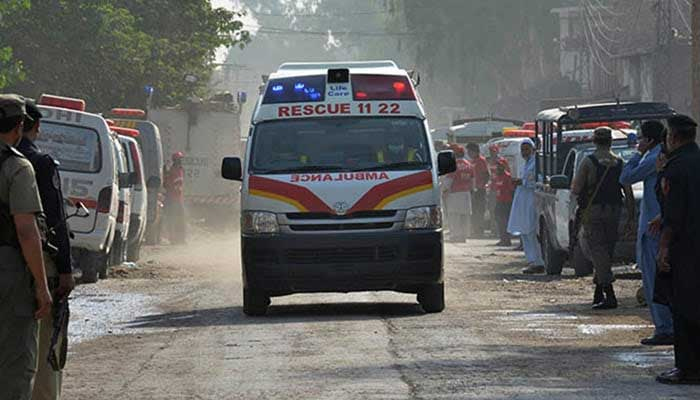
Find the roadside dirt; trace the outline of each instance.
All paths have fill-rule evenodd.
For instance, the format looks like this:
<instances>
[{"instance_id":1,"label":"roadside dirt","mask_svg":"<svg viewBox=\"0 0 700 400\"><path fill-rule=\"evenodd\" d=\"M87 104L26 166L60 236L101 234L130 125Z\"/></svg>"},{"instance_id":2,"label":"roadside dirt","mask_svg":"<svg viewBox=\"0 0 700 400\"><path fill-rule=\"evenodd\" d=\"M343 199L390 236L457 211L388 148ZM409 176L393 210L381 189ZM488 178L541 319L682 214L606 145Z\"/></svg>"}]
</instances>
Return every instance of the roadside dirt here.
<instances>
[{"instance_id":1,"label":"roadside dirt","mask_svg":"<svg viewBox=\"0 0 700 400\"><path fill-rule=\"evenodd\" d=\"M491 240L476 240L460 245L448 245L446 252L447 309L441 314L424 314L411 294L377 293L298 295L274 299L268 317L251 319L242 315L237 240L234 235L201 235L184 247L161 246L147 249L140 267L78 291L76 299L89 295L135 296L140 300L123 315L104 324L113 332L102 332L73 345L65 381L66 399L260 399L264 398L337 399L377 398L518 399L564 398L581 399L621 398L698 399L700 392L697 387L667 387L654 383L655 373L672 366L671 348L642 348L637 342L652 331L647 315L634 298L640 281L620 279L616 285L622 307L602 313L590 310L592 289L591 278L525 276L519 273L523 265L522 253L490 247ZM84 310L100 313L98 306Z\"/></svg>"}]
</instances>

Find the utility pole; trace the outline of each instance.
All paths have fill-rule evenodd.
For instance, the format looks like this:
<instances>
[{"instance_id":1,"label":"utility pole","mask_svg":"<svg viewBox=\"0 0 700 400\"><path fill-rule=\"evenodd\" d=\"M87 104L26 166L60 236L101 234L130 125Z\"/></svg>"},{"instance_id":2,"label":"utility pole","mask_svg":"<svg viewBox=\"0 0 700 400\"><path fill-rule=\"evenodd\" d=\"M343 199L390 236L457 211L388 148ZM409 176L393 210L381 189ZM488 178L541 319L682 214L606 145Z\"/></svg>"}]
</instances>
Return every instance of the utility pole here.
<instances>
[{"instance_id":1,"label":"utility pole","mask_svg":"<svg viewBox=\"0 0 700 400\"><path fill-rule=\"evenodd\" d=\"M672 34L671 15L672 15L671 0L657 0L656 5L656 47L655 56L653 97L658 101L671 102L670 82L671 64L671 54L670 54L672 38Z\"/></svg>"},{"instance_id":2,"label":"utility pole","mask_svg":"<svg viewBox=\"0 0 700 400\"><path fill-rule=\"evenodd\" d=\"M692 60L691 64L692 72L692 116L696 121L700 121L700 0L692 0L691 22L692 36Z\"/></svg>"}]
</instances>

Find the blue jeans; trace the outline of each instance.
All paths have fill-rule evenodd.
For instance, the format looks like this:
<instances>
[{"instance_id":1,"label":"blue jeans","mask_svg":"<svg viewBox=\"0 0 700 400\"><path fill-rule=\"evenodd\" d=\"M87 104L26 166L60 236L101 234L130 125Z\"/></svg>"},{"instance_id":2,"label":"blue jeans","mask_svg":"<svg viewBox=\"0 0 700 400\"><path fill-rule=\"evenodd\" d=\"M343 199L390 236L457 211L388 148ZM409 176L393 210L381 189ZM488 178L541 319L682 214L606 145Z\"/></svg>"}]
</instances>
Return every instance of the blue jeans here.
<instances>
[{"instance_id":1,"label":"blue jeans","mask_svg":"<svg viewBox=\"0 0 700 400\"><path fill-rule=\"evenodd\" d=\"M655 326L655 334L662 335L673 335L673 320L670 308L667 306L653 302L656 273L656 258L659 246L659 239L644 235L637 240L637 251L638 267L641 271L645 297L646 301L649 306L652 319Z\"/></svg>"}]
</instances>

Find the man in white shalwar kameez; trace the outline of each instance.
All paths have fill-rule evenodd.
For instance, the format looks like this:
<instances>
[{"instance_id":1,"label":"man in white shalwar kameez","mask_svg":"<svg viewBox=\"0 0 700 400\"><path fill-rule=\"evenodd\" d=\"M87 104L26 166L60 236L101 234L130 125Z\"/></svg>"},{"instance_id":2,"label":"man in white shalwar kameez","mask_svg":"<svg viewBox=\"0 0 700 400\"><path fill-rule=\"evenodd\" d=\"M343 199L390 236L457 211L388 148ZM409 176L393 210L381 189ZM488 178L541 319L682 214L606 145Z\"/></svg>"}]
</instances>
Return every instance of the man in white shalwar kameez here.
<instances>
[{"instance_id":1,"label":"man in white shalwar kameez","mask_svg":"<svg viewBox=\"0 0 700 400\"><path fill-rule=\"evenodd\" d=\"M545 271L540 245L537 239L536 230L535 187L536 180L535 161L535 143L530 139L525 139L521 145L521 155L527 162L521 167L519 175L521 178L513 180L517 187L515 192L508 224L508 232L515 235L520 235L528 263L528 267L522 271L527 274L544 273Z\"/></svg>"}]
</instances>

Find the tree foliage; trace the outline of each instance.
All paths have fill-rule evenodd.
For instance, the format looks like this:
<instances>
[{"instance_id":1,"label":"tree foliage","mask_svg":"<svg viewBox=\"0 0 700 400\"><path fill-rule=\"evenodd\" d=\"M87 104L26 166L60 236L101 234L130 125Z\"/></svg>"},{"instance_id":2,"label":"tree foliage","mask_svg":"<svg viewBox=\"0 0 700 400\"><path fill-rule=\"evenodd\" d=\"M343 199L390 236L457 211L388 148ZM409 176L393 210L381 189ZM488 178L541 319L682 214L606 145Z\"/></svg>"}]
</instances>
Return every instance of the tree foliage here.
<instances>
[{"instance_id":1,"label":"tree foliage","mask_svg":"<svg viewBox=\"0 0 700 400\"><path fill-rule=\"evenodd\" d=\"M411 52L428 85L433 88L433 98L439 93L443 98L447 97L450 106L466 108L472 114L491 112L493 103L508 96L519 95L549 79L554 80L559 78L557 53L558 23L551 10L562 5L562 0L514 1L510 0L443 0L439 2L428 2L421 0L390 0L386 7L393 14L392 24L395 29L404 29L412 34L408 40L403 40L404 51Z\"/></svg>"},{"instance_id":2,"label":"tree foliage","mask_svg":"<svg viewBox=\"0 0 700 400\"><path fill-rule=\"evenodd\" d=\"M54 93L85 98L91 109L102 110L115 106L143 107L145 100L144 86L149 85L155 88L155 103L173 104L198 91L203 90L211 73L216 50L222 46L244 45L250 39L243 29L239 13L213 8L208 0L173 1L163 0L35 0L27 7L13 7L0 22L0 43L12 47L11 62L21 63L23 79L6 82L6 90L34 96L44 93ZM183 77L188 74L196 75L199 79L197 84L186 83Z\"/></svg>"}]
</instances>

